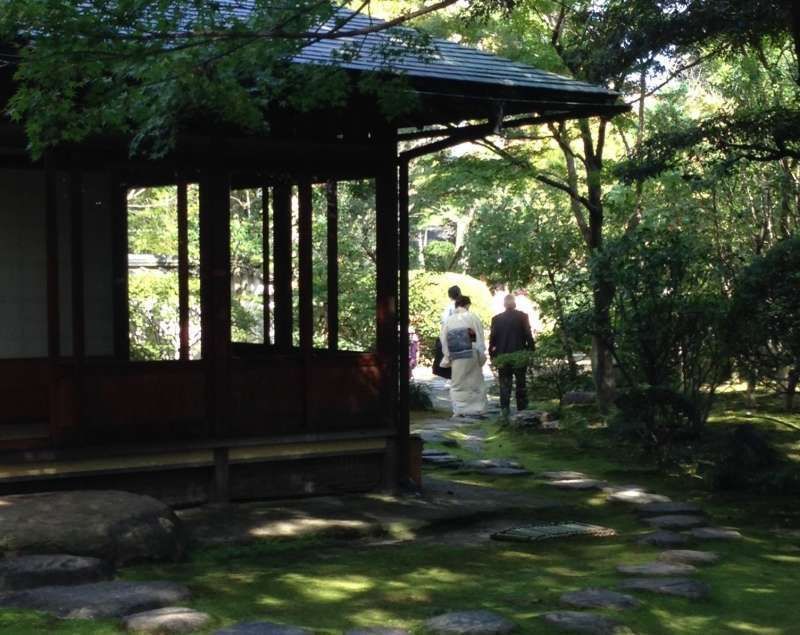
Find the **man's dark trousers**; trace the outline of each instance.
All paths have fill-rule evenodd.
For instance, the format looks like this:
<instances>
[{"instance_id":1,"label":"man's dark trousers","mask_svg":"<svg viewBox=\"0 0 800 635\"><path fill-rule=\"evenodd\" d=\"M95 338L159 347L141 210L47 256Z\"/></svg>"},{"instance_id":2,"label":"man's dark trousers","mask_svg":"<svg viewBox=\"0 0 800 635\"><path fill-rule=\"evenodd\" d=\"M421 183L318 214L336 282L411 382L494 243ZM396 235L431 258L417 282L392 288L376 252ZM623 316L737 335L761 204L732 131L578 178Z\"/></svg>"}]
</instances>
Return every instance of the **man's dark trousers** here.
<instances>
[{"instance_id":1,"label":"man's dark trousers","mask_svg":"<svg viewBox=\"0 0 800 635\"><path fill-rule=\"evenodd\" d=\"M520 411L527 409L528 402L526 384L526 379L527 367L524 366L516 368L510 365L504 365L498 369L500 394L500 408L505 412L509 411L512 386L512 381L514 381L516 390L515 391L517 410Z\"/></svg>"}]
</instances>

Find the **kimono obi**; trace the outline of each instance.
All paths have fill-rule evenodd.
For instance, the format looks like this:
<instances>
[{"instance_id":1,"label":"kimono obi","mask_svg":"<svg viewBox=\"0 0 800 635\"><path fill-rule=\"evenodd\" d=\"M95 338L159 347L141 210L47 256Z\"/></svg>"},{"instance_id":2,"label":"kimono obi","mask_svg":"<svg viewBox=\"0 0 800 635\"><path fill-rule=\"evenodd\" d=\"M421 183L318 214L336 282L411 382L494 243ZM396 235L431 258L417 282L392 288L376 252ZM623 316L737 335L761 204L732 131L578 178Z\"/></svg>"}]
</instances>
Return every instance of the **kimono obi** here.
<instances>
[{"instance_id":1,"label":"kimono obi","mask_svg":"<svg viewBox=\"0 0 800 635\"><path fill-rule=\"evenodd\" d=\"M472 358L473 342L472 328L464 327L447 330L447 343L450 360Z\"/></svg>"}]
</instances>

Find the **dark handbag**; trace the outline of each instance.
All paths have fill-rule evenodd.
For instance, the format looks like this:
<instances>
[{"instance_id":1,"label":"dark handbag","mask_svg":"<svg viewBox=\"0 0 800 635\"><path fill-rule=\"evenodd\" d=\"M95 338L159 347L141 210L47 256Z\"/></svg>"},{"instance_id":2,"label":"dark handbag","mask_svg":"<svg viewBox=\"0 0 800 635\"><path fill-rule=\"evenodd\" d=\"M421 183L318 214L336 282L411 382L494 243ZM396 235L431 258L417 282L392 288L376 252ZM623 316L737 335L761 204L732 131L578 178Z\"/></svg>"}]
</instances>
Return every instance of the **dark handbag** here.
<instances>
[{"instance_id":1,"label":"dark handbag","mask_svg":"<svg viewBox=\"0 0 800 635\"><path fill-rule=\"evenodd\" d=\"M433 374L446 379L451 379L452 375L452 368L443 368L440 364L444 357L441 342L441 340L437 337L435 341L435 350L433 366L432 370Z\"/></svg>"}]
</instances>

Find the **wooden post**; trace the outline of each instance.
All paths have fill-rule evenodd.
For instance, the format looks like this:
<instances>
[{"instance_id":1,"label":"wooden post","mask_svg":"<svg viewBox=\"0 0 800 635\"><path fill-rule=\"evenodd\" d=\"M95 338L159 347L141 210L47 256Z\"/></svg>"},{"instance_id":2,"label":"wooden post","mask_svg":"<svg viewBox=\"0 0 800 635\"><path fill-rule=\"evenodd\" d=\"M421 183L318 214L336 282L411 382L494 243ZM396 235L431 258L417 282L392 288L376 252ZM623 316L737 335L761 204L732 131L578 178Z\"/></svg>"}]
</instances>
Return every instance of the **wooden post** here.
<instances>
[{"instance_id":1,"label":"wooden post","mask_svg":"<svg viewBox=\"0 0 800 635\"><path fill-rule=\"evenodd\" d=\"M58 362L61 352L59 263L58 191L58 176L52 161L49 157L45 160L45 197L46 249L47 277L47 313L49 378L49 433L52 440L57 441L60 433L60 426L63 415L59 395L60 376Z\"/></svg>"},{"instance_id":2,"label":"wooden post","mask_svg":"<svg viewBox=\"0 0 800 635\"><path fill-rule=\"evenodd\" d=\"M262 271L264 287L263 294L263 341L265 345L271 344L270 330L271 332L270 281L271 270L270 265L270 213L269 215L270 204L269 187L262 187L262 256L263 260Z\"/></svg>"},{"instance_id":3,"label":"wooden post","mask_svg":"<svg viewBox=\"0 0 800 635\"><path fill-rule=\"evenodd\" d=\"M399 395L396 449L398 453L398 481L405 484L410 478L409 470L410 450L409 438L410 430L409 394L410 387L409 340L409 231L409 161L400 160L399 167L398 198L399 202L399 236L398 257L399 279L399 306L400 322L399 345Z\"/></svg>"},{"instance_id":4,"label":"wooden post","mask_svg":"<svg viewBox=\"0 0 800 635\"><path fill-rule=\"evenodd\" d=\"M202 354L207 370L207 413L211 433L216 439L228 436L228 411L230 392L231 319L230 264L230 181L229 174L214 168L204 171L200 185L201 306L202 322Z\"/></svg>"},{"instance_id":5,"label":"wooden post","mask_svg":"<svg viewBox=\"0 0 800 635\"><path fill-rule=\"evenodd\" d=\"M395 160L396 143L386 143L387 156L385 164L380 166L376 181L376 199L377 233L376 245L377 261L377 349L382 371L381 391L384 405L383 420L386 427L397 430L398 376L398 323L397 303L398 281L398 184ZM386 482L386 487L394 489L397 485L396 478L398 473L396 448L388 444L386 456L386 473L393 475L393 482Z\"/></svg>"},{"instance_id":6,"label":"wooden post","mask_svg":"<svg viewBox=\"0 0 800 635\"><path fill-rule=\"evenodd\" d=\"M299 297L299 324L300 346L303 358L304 375L303 396L303 422L306 429L310 427L310 405L312 380L313 324L313 210L312 187L310 182L304 181L299 184L298 191L299 206L298 229L298 235L299 247L298 251Z\"/></svg>"},{"instance_id":7,"label":"wooden post","mask_svg":"<svg viewBox=\"0 0 800 635\"><path fill-rule=\"evenodd\" d=\"M339 343L339 274L338 251L338 184L334 179L326 183L327 214L327 310L328 348L332 351L337 351Z\"/></svg>"},{"instance_id":8,"label":"wooden post","mask_svg":"<svg viewBox=\"0 0 800 635\"><path fill-rule=\"evenodd\" d=\"M273 239L274 261L274 315L275 343L278 349L283 352L288 352L292 346L293 319L292 302L292 249L291 206L292 186L287 184L280 184L273 187L273 226L274 234Z\"/></svg>"},{"instance_id":9,"label":"wooden post","mask_svg":"<svg viewBox=\"0 0 800 635\"><path fill-rule=\"evenodd\" d=\"M84 214L83 205L83 174L77 169L73 169L70 178L71 252L72 294L72 316L73 356L78 364L85 358L85 284L84 265L85 261L83 219Z\"/></svg>"},{"instance_id":10,"label":"wooden post","mask_svg":"<svg viewBox=\"0 0 800 635\"><path fill-rule=\"evenodd\" d=\"M111 181L112 247L112 289L114 354L117 359L126 360L130 358L130 339L128 283L128 225L127 188L120 173L116 170L111 173Z\"/></svg>"},{"instance_id":11,"label":"wooden post","mask_svg":"<svg viewBox=\"0 0 800 635\"><path fill-rule=\"evenodd\" d=\"M177 186L178 269L179 325L179 359L184 361L189 360L189 269L188 204L188 192L187 183L181 181Z\"/></svg>"}]
</instances>

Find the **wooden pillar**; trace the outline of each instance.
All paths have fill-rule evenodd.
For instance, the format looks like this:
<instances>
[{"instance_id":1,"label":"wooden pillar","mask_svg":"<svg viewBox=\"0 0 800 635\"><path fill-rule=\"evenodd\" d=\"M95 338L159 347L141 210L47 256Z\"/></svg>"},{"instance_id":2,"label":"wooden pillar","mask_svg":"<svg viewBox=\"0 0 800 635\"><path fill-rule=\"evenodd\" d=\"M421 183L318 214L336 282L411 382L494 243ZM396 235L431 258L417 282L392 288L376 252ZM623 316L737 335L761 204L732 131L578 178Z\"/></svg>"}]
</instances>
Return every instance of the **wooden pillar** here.
<instances>
[{"instance_id":1,"label":"wooden pillar","mask_svg":"<svg viewBox=\"0 0 800 635\"><path fill-rule=\"evenodd\" d=\"M60 287L59 282L59 242L57 172L49 159L46 163L45 204L46 242L47 283L47 318L48 340L48 356L51 361L57 360L61 353L60 305L59 296Z\"/></svg>"},{"instance_id":2,"label":"wooden pillar","mask_svg":"<svg viewBox=\"0 0 800 635\"><path fill-rule=\"evenodd\" d=\"M409 395L410 386L409 341L409 231L409 161L400 160L399 165L398 196L399 204L399 226L398 257L399 279L399 329L399 389L397 435L396 445L398 454L398 482L403 483L409 482L410 448L409 440L410 428Z\"/></svg>"},{"instance_id":3,"label":"wooden pillar","mask_svg":"<svg viewBox=\"0 0 800 635\"><path fill-rule=\"evenodd\" d=\"M83 204L83 175L78 169L74 169L70 176L70 207L71 229L72 319L73 356L79 364L85 357L85 281L84 268L85 260L83 219L84 215Z\"/></svg>"},{"instance_id":4,"label":"wooden pillar","mask_svg":"<svg viewBox=\"0 0 800 635\"><path fill-rule=\"evenodd\" d=\"M377 264L377 350L382 372L381 390L384 406L382 419L386 427L397 430L398 365L398 315L397 308L398 276L398 205L397 174L395 161L396 143L386 143L387 153L385 163L379 167L376 183L377 238L376 242ZM386 474L394 476L385 485L390 488L396 487L397 463L396 447L390 443L386 456Z\"/></svg>"},{"instance_id":5,"label":"wooden pillar","mask_svg":"<svg viewBox=\"0 0 800 635\"><path fill-rule=\"evenodd\" d=\"M184 361L189 360L189 256L188 215L188 192L187 183L182 182L177 185L178 272L179 325L179 359Z\"/></svg>"},{"instance_id":6,"label":"wooden pillar","mask_svg":"<svg viewBox=\"0 0 800 635\"><path fill-rule=\"evenodd\" d=\"M274 316L275 344L280 351L289 351L292 346L293 318L292 303L292 248L291 205L292 187L288 184L280 184L273 187L273 213L274 287Z\"/></svg>"},{"instance_id":7,"label":"wooden pillar","mask_svg":"<svg viewBox=\"0 0 800 635\"><path fill-rule=\"evenodd\" d=\"M328 348L332 351L338 350L339 341L339 273L338 250L338 183L332 180L327 182L326 187L327 215L327 312Z\"/></svg>"},{"instance_id":8,"label":"wooden pillar","mask_svg":"<svg viewBox=\"0 0 800 635\"><path fill-rule=\"evenodd\" d=\"M272 344L270 334L271 330L270 283L271 270L270 265L270 216L269 212L270 208L270 196L268 187L262 187L262 258L263 260L262 271L264 286L263 295L263 331L264 335L263 340L265 345Z\"/></svg>"},{"instance_id":9,"label":"wooden pillar","mask_svg":"<svg viewBox=\"0 0 800 635\"><path fill-rule=\"evenodd\" d=\"M126 360L130 358L130 329L128 281L128 225L127 188L119 171L111 171L111 180L112 248L112 289L114 354L117 359Z\"/></svg>"},{"instance_id":10,"label":"wooden pillar","mask_svg":"<svg viewBox=\"0 0 800 635\"><path fill-rule=\"evenodd\" d=\"M200 239L201 285L202 354L207 370L206 394L207 398L207 417L210 424L210 433L216 438L223 438L228 435L228 423L230 387L231 320L230 263L230 176L219 169L210 169L203 172L200 184Z\"/></svg>"},{"instance_id":11,"label":"wooden pillar","mask_svg":"<svg viewBox=\"0 0 800 635\"><path fill-rule=\"evenodd\" d=\"M298 235L299 323L300 346L303 358L304 377L303 386L303 418L304 426L307 430L310 425L310 406L312 379L312 359L314 330L313 315L313 214L312 186L310 182L304 181L299 184L298 191L299 206L298 227Z\"/></svg>"}]
</instances>

